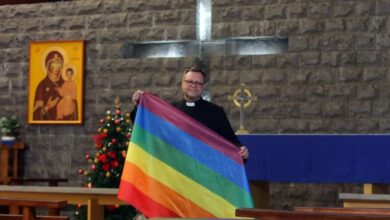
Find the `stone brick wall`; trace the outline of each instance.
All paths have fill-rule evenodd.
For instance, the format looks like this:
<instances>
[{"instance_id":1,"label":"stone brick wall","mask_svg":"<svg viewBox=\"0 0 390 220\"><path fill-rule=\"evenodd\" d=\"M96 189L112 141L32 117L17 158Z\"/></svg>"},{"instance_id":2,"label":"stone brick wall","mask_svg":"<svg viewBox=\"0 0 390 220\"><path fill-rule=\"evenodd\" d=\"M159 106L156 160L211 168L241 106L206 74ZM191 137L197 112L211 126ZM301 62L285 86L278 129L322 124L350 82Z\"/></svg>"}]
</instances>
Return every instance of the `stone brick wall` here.
<instances>
[{"instance_id":1,"label":"stone brick wall","mask_svg":"<svg viewBox=\"0 0 390 220\"><path fill-rule=\"evenodd\" d=\"M289 37L289 53L276 55L254 56L215 57L210 58L212 87L218 87L218 91L212 92L214 101L222 104L228 111L235 127L237 127L238 112L225 98L232 88L237 86L236 81L244 82L258 99L246 112L248 120L245 125L255 133L389 133L390 127L390 78L388 61L389 55L389 37L390 25L389 21L390 1L312 1L308 0L294 1L222 1L214 1L213 16L213 37L218 39L242 36L257 36L266 35ZM290 208L295 205L329 206L338 204L338 192L361 192L361 186L354 184L291 184L273 183L271 187L272 208Z\"/></svg>"},{"instance_id":2,"label":"stone brick wall","mask_svg":"<svg viewBox=\"0 0 390 220\"><path fill-rule=\"evenodd\" d=\"M25 5L0 6L0 116L15 114L23 120L23 140L29 145L25 155L25 177L66 177L70 179L69 185L80 185L83 179L76 175L76 170L83 165L85 152L94 152L92 137L98 127L98 121L105 111L113 108L113 99L118 96L122 99L123 110L131 110L130 97L133 91L138 88L154 92L169 100L180 98L181 70L196 63L197 58L124 59L124 48L127 43L160 40L195 40L195 0L115 0L85 0ZM238 127L239 110L227 99L243 81L258 99L246 111L246 126L253 133L389 133L390 129L390 50L390 40L388 35L390 31L390 2L386 0L352 0L348 1L328 0L257 0L215 0L213 4L213 18L212 39L219 39L244 36L283 36L289 39L289 53L274 55L210 57L206 60L210 70L208 85L212 101L224 107L234 128ZM30 41L70 40L84 39L86 43L85 90L85 120L83 125L28 125L26 121L28 85L28 45ZM288 208L295 204L305 202L299 205L331 205L337 203L337 192L360 190L359 186L341 184L337 185L329 184L303 185L274 183L272 187L273 208Z\"/></svg>"},{"instance_id":3,"label":"stone brick wall","mask_svg":"<svg viewBox=\"0 0 390 220\"><path fill-rule=\"evenodd\" d=\"M277 4L272 1L228 1L215 1L213 36L221 38L244 36L275 35L289 37L289 52L279 55L213 58L212 81L221 82L220 76L227 77L234 74L236 79L246 83L259 99L248 111L249 117L258 119L250 121L248 125L254 132L285 133L383 133L389 131L389 76L388 67L389 41L388 37L389 29L388 13L390 1L281 1ZM225 80L222 84L228 87L233 86ZM222 97L217 101L222 102Z\"/></svg>"}]
</instances>

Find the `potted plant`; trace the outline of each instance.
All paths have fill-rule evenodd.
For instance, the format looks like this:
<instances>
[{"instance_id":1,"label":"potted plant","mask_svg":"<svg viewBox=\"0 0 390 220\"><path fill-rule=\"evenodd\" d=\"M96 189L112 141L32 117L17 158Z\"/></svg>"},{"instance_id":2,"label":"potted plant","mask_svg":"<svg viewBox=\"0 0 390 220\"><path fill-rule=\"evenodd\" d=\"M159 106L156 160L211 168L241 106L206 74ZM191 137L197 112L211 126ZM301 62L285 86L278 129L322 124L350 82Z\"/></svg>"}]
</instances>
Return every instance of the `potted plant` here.
<instances>
[{"instance_id":1,"label":"potted plant","mask_svg":"<svg viewBox=\"0 0 390 220\"><path fill-rule=\"evenodd\" d=\"M19 130L21 127L21 126L18 120L15 116L10 116L12 117L1 117L0 120L1 142L10 142L15 141L16 138L19 134Z\"/></svg>"}]
</instances>

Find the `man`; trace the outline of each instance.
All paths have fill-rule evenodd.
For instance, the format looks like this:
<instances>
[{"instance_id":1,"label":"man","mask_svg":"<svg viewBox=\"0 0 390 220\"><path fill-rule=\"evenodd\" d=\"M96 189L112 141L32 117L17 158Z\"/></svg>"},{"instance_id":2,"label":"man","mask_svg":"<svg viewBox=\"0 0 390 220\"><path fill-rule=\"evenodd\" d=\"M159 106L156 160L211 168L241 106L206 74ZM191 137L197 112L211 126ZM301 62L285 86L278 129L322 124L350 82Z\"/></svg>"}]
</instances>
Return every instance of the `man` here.
<instances>
[{"instance_id":1,"label":"man","mask_svg":"<svg viewBox=\"0 0 390 220\"><path fill-rule=\"evenodd\" d=\"M189 115L234 144L240 148L239 154L243 159L247 159L250 156L247 148L241 144L234 133L228 120L223 108L202 99L202 94L204 90L205 78L204 70L192 68L184 71L182 83L183 100L172 103L172 105ZM136 106L143 92L143 91L138 90L133 94L132 101ZM133 110L133 117L135 113Z\"/></svg>"}]
</instances>

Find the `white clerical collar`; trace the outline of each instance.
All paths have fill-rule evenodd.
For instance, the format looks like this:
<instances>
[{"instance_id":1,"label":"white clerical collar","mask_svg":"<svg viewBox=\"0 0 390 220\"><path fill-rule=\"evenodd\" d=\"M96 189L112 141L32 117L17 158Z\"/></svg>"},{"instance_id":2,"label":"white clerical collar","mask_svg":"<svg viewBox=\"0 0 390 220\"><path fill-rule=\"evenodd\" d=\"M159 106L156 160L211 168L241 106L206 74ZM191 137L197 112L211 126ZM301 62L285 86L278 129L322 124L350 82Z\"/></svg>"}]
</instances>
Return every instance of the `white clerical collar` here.
<instances>
[{"instance_id":1,"label":"white clerical collar","mask_svg":"<svg viewBox=\"0 0 390 220\"><path fill-rule=\"evenodd\" d=\"M195 102L190 102L186 101L186 106L189 107L195 107Z\"/></svg>"}]
</instances>

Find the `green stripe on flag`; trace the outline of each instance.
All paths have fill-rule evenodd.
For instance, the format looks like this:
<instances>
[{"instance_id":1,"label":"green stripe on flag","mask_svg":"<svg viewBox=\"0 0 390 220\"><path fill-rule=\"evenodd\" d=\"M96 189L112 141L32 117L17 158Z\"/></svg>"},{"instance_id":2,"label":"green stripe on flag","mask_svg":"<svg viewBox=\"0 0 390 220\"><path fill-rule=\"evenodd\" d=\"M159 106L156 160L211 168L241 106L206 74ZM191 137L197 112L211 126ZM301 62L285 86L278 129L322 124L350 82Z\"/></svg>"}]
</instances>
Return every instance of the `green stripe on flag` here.
<instances>
[{"instance_id":1,"label":"green stripe on flag","mask_svg":"<svg viewBox=\"0 0 390 220\"><path fill-rule=\"evenodd\" d=\"M133 131L137 131L137 135L133 133L131 140L147 152L190 178L207 188L211 191L225 199L235 206L238 207L252 207L252 202L250 194L235 184L192 158L154 136L135 123ZM192 175L195 171L197 175Z\"/></svg>"}]
</instances>

